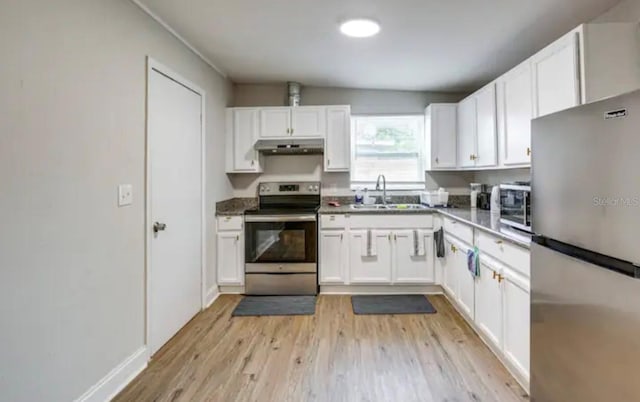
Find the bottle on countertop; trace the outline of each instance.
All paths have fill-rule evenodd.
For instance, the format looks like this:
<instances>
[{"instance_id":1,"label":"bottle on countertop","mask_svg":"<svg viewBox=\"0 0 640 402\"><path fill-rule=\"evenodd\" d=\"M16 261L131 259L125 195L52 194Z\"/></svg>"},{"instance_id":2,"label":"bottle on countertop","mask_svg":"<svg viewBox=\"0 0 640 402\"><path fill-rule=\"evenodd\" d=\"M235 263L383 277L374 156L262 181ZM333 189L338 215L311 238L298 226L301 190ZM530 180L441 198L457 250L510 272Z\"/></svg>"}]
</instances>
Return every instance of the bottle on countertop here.
<instances>
[{"instance_id":1,"label":"bottle on countertop","mask_svg":"<svg viewBox=\"0 0 640 402\"><path fill-rule=\"evenodd\" d=\"M501 210L500 201L500 189L498 185L494 185L491 191L490 206L490 210L492 214L500 214L500 208Z\"/></svg>"},{"instance_id":2,"label":"bottle on countertop","mask_svg":"<svg viewBox=\"0 0 640 402\"><path fill-rule=\"evenodd\" d=\"M361 189L359 187L356 191L355 196L355 203L358 204L362 204L364 199L364 197Z\"/></svg>"}]
</instances>

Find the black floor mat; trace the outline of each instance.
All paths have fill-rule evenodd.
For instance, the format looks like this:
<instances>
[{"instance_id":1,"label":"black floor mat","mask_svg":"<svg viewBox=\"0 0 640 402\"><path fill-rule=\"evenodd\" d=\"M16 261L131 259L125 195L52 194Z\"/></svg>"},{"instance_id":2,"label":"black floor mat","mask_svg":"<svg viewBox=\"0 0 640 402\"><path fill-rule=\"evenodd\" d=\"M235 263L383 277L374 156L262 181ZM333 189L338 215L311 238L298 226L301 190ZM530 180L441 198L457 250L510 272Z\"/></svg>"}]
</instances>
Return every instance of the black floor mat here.
<instances>
[{"instance_id":1,"label":"black floor mat","mask_svg":"<svg viewBox=\"0 0 640 402\"><path fill-rule=\"evenodd\" d=\"M431 314L436 313L436 310L425 296L421 295L360 295L358 296L352 296L351 300L354 313L359 315L372 314Z\"/></svg>"},{"instance_id":2,"label":"black floor mat","mask_svg":"<svg viewBox=\"0 0 640 402\"><path fill-rule=\"evenodd\" d=\"M240 302L233 312L231 316L277 316L300 315L311 315L315 314L316 296L245 296Z\"/></svg>"}]
</instances>

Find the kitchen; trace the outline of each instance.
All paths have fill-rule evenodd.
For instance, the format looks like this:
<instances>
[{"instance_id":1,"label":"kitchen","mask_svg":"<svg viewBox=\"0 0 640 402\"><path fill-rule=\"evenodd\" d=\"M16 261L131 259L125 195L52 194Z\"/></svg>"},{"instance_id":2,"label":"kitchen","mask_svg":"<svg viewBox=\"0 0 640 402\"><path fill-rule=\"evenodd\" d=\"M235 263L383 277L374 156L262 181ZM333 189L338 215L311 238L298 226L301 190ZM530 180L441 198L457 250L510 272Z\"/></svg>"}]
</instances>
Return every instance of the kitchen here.
<instances>
[{"instance_id":1,"label":"kitchen","mask_svg":"<svg viewBox=\"0 0 640 402\"><path fill-rule=\"evenodd\" d=\"M9 40L1 44L8 61L0 68L7 79L0 130L10 134L0 147L5 194L0 205L4 227L0 257L5 342L0 351L0 401L248 400L343 400L632 401L640 399L640 388L625 376L637 367L638 293L639 259L631 240L637 227L635 175L636 111L640 106L640 5L637 0L546 0L529 4L440 4L408 0L392 5L379 1L321 2L196 1L187 6L164 0L127 0L50 5L30 0L7 7L0 20Z\"/></svg>"}]
</instances>

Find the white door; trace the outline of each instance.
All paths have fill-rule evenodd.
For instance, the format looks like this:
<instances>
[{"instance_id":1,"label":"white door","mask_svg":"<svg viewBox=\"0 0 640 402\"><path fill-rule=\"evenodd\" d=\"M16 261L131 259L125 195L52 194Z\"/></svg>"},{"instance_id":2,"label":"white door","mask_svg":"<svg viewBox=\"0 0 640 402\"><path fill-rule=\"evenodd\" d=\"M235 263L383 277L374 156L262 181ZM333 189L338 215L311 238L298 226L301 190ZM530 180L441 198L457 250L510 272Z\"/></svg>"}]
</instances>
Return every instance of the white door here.
<instances>
[{"instance_id":1,"label":"white door","mask_svg":"<svg viewBox=\"0 0 640 402\"><path fill-rule=\"evenodd\" d=\"M457 295L457 290L456 257L456 253L457 248L447 239L445 239L445 258L439 260L443 269L443 278L444 276L443 285L444 289L454 301Z\"/></svg>"},{"instance_id":2,"label":"white door","mask_svg":"<svg viewBox=\"0 0 640 402\"><path fill-rule=\"evenodd\" d=\"M320 249L319 272L320 284L344 284L346 279L345 274L345 269L347 256L345 232L341 230L326 230L320 232L320 240L319 245Z\"/></svg>"},{"instance_id":3,"label":"white door","mask_svg":"<svg viewBox=\"0 0 640 402\"><path fill-rule=\"evenodd\" d=\"M532 58L532 62L535 92L535 116L539 117L576 106L580 104L579 55L579 36L578 32L572 32L541 51Z\"/></svg>"},{"instance_id":4,"label":"white door","mask_svg":"<svg viewBox=\"0 0 640 402\"><path fill-rule=\"evenodd\" d=\"M457 291L458 291L457 300L461 309L467 314L469 318L474 319L475 305L475 278L468 269L467 258L468 247L466 246L458 245L456 252L456 261Z\"/></svg>"},{"instance_id":5,"label":"white door","mask_svg":"<svg viewBox=\"0 0 640 402\"><path fill-rule=\"evenodd\" d=\"M435 279L434 264L434 256L433 237L432 233L423 233L421 237L417 240L422 242L425 252L422 256L413 255L414 243L413 230L400 230L393 233L394 243L394 258L393 283L434 283Z\"/></svg>"},{"instance_id":6,"label":"white door","mask_svg":"<svg viewBox=\"0 0 640 402\"><path fill-rule=\"evenodd\" d=\"M202 156L201 95L171 79L152 68L149 73L148 94L149 192L149 245L150 249L149 272L149 341L152 354L164 344L201 309L202 277ZM167 226L164 230L155 232L153 227L156 223Z\"/></svg>"},{"instance_id":7,"label":"white door","mask_svg":"<svg viewBox=\"0 0 640 402\"><path fill-rule=\"evenodd\" d=\"M233 109L233 151L234 171L259 172L258 154L254 147L255 143L258 139L259 131L259 109Z\"/></svg>"},{"instance_id":8,"label":"white door","mask_svg":"<svg viewBox=\"0 0 640 402\"><path fill-rule=\"evenodd\" d=\"M456 168L457 159L457 104L431 104L430 109L429 118L427 130L430 130L431 144L431 162L432 170Z\"/></svg>"},{"instance_id":9,"label":"white door","mask_svg":"<svg viewBox=\"0 0 640 402\"><path fill-rule=\"evenodd\" d=\"M313 106L300 106L291 108L291 135L298 137L319 137L324 138L326 135L326 111L325 107Z\"/></svg>"},{"instance_id":10,"label":"white door","mask_svg":"<svg viewBox=\"0 0 640 402\"><path fill-rule=\"evenodd\" d=\"M500 122L502 161L506 165L523 165L530 164L531 122L533 115L533 102L531 62L527 61L502 77L499 81L498 106Z\"/></svg>"},{"instance_id":11,"label":"white door","mask_svg":"<svg viewBox=\"0 0 640 402\"><path fill-rule=\"evenodd\" d=\"M350 283L357 283L374 284L378 283L391 284L391 266L392 262L391 249L391 232L387 231L373 231L372 236L372 241L375 242L375 255L371 256L366 256L366 248L367 230L360 230L358 231L352 231L349 244L350 252Z\"/></svg>"},{"instance_id":12,"label":"white door","mask_svg":"<svg viewBox=\"0 0 640 402\"><path fill-rule=\"evenodd\" d=\"M510 270L505 270L503 274L505 278L503 282L504 306L504 344L503 349L506 357L520 372L525 378L529 378L530 366L530 293L528 280L522 277L518 274Z\"/></svg>"},{"instance_id":13,"label":"white door","mask_svg":"<svg viewBox=\"0 0 640 402\"><path fill-rule=\"evenodd\" d=\"M244 268L242 255L243 249L243 245L242 232L220 232L217 236L217 251L218 285L231 285L240 286L244 284Z\"/></svg>"},{"instance_id":14,"label":"white door","mask_svg":"<svg viewBox=\"0 0 640 402\"><path fill-rule=\"evenodd\" d=\"M493 83L476 93L476 100L477 125L476 144L477 150L475 163L477 167L491 167L497 165L497 135L496 112L496 97L495 84Z\"/></svg>"},{"instance_id":15,"label":"white door","mask_svg":"<svg viewBox=\"0 0 640 402\"><path fill-rule=\"evenodd\" d=\"M325 171L330 172L349 171L350 167L350 150L351 134L350 129L351 125L350 116L350 106L331 106L327 108L327 133L325 147Z\"/></svg>"},{"instance_id":16,"label":"white door","mask_svg":"<svg viewBox=\"0 0 640 402\"><path fill-rule=\"evenodd\" d=\"M287 107L269 107L269 108L260 108L260 137L264 137L268 138L273 137L287 137L291 136L291 108Z\"/></svg>"},{"instance_id":17,"label":"white door","mask_svg":"<svg viewBox=\"0 0 640 402\"><path fill-rule=\"evenodd\" d=\"M476 282L475 295L475 319L478 326L491 341L495 346L502 347L502 293L499 272L499 268L486 259L481 257L480 264L480 275Z\"/></svg>"},{"instance_id":18,"label":"white door","mask_svg":"<svg viewBox=\"0 0 640 402\"><path fill-rule=\"evenodd\" d=\"M476 100L473 96L461 101L458 105L458 140L457 144L458 150L458 166L463 167L475 167L476 142Z\"/></svg>"}]
</instances>

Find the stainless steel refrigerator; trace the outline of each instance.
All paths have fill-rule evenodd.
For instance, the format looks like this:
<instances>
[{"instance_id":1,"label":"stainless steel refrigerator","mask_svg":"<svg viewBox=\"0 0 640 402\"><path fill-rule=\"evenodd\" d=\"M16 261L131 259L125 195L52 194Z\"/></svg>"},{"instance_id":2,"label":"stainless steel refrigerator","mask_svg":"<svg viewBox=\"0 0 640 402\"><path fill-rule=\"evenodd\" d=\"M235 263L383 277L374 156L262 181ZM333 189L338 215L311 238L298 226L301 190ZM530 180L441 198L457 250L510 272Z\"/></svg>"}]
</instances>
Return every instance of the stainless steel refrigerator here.
<instances>
[{"instance_id":1,"label":"stainless steel refrigerator","mask_svg":"<svg viewBox=\"0 0 640 402\"><path fill-rule=\"evenodd\" d=\"M640 112L640 91L578 107L534 120L532 126L532 220L534 237L531 249L531 398L538 402L567 402L640 401Z\"/></svg>"}]
</instances>

